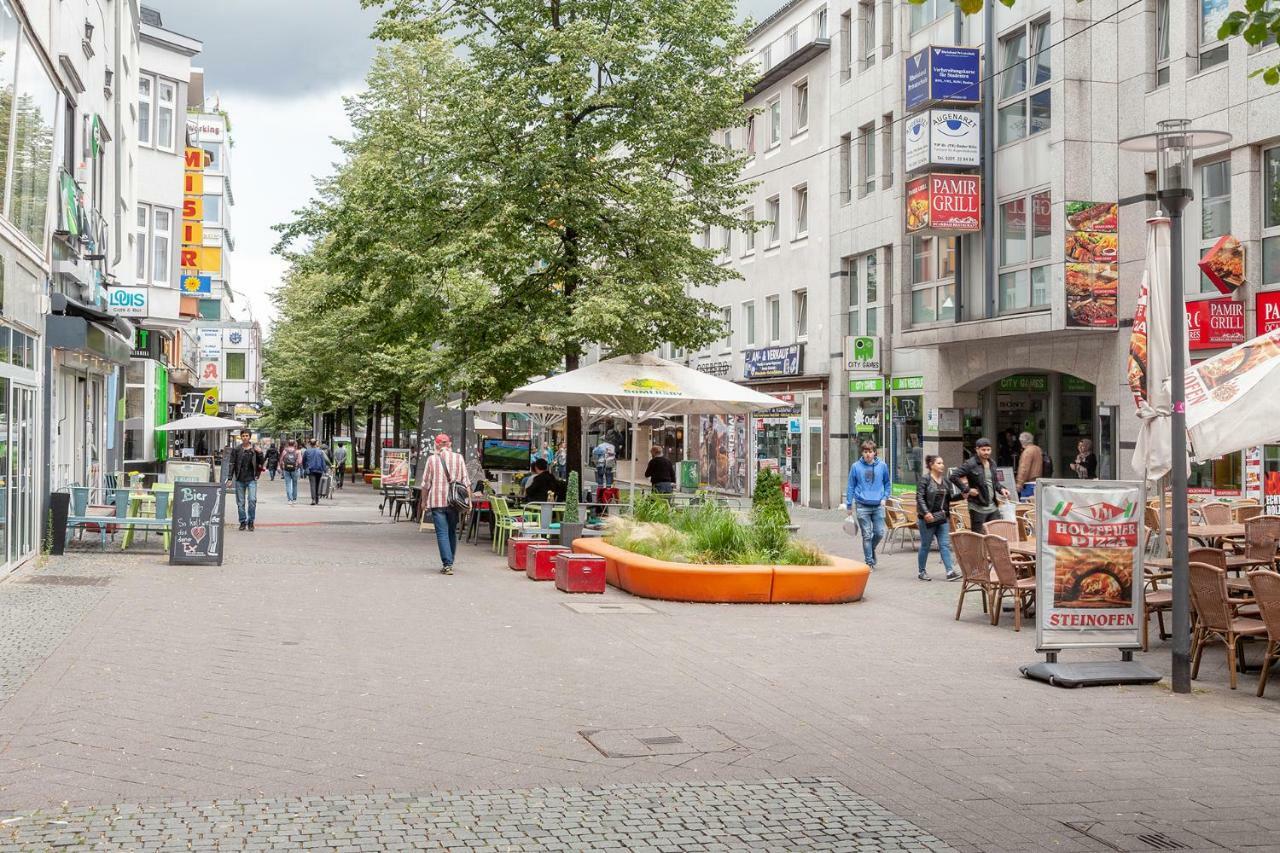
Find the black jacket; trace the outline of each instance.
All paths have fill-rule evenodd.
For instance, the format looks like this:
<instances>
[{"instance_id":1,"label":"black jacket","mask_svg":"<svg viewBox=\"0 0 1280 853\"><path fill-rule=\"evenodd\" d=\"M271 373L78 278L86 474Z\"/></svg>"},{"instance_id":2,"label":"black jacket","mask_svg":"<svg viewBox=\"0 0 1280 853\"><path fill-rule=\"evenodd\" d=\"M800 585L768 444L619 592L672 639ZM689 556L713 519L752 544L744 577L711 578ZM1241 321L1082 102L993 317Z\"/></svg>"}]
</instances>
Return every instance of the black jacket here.
<instances>
[{"instance_id":1,"label":"black jacket","mask_svg":"<svg viewBox=\"0 0 1280 853\"><path fill-rule=\"evenodd\" d=\"M670 460L663 456L658 456L650 459L643 475L650 480L652 484L665 483L665 482L676 483L676 478L674 468Z\"/></svg>"},{"instance_id":2,"label":"black jacket","mask_svg":"<svg viewBox=\"0 0 1280 853\"><path fill-rule=\"evenodd\" d=\"M250 482L257 479L264 460L264 454L255 448L245 449L238 444L232 449L228 474L229 479L244 483Z\"/></svg>"},{"instance_id":3,"label":"black jacket","mask_svg":"<svg viewBox=\"0 0 1280 853\"><path fill-rule=\"evenodd\" d=\"M971 499L982 505L994 505L1001 487L997 479L995 462L991 461L992 486L995 494L987 494L982 464L980 458L976 454L955 469L951 479L967 496L968 489L976 489L980 492L978 499ZM967 478L967 486L961 478Z\"/></svg>"},{"instance_id":4,"label":"black jacket","mask_svg":"<svg viewBox=\"0 0 1280 853\"><path fill-rule=\"evenodd\" d=\"M279 457L279 450L274 444L265 452L265 462L268 468L274 469L278 467Z\"/></svg>"},{"instance_id":5,"label":"black jacket","mask_svg":"<svg viewBox=\"0 0 1280 853\"><path fill-rule=\"evenodd\" d=\"M934 525L947 521L951 506L950 487L948 480L944 477L940 483L936 483L928 473L918 483L916 493L916 505L919 518L923 520L928 513L934 516Z\"/></svg>"},{"instance_id":6,"label":"black jacket","mask_svg":"<svg viewBox=\"0 0 1280 853\"><path fill-rule=\"evenodd\" d=\"M548 471L544 471L537 474L530 480L525 490L525 500L539 502L547 500L548 491L553 493L556 500L562 500L565 495L565 484L561 483L555 476Z\"/></svg>"}]
</instances>

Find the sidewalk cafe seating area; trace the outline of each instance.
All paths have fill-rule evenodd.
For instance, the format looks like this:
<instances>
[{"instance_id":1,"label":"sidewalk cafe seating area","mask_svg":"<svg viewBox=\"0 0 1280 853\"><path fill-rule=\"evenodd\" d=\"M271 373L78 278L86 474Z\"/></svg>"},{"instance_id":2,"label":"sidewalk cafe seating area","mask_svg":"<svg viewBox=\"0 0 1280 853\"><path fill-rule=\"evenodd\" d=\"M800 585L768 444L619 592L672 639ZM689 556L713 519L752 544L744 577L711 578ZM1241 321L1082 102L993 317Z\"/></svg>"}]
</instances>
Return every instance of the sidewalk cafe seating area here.
<instances>
[{"instance_id":1,"label":"sidewalk cafe seating area","mask_svg":"<svg viewBox=\"0 0 1280 853\"><path fill-rule=\"evenodd\" d=\"M96 504L89 503L93 492L89 487L75 486L70 488L70 504L67 525L67 541L86 532L97 533L101 546L105 550L108 538L123 530L122 551L132 544L136 531L160 532L166 550L169 544L170 510L173 485L161 483L150 489L116 488L105 493L105 502Z\"/></svg>"}]
</instances>

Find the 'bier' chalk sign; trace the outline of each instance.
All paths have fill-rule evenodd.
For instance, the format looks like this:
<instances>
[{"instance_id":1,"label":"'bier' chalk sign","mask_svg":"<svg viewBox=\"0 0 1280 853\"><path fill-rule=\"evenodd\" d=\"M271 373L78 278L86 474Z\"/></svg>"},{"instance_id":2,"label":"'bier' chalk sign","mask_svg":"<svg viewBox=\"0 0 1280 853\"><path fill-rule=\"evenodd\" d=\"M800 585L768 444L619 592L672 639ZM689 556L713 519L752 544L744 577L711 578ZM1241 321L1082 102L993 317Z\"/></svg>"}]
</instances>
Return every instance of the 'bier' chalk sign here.
<instances>
[{"instance_id":1,"label":"'bier' chalk sign","mask_svg":"<svg viewBox=\"0 0 1280 853\"><path fill-rule=\"evenodd\" d=\"M223 565L225 492L221 483L201 483L179 482L174 485L169 565L189 564L194 565Z\"/></svg>"}]
</instances>

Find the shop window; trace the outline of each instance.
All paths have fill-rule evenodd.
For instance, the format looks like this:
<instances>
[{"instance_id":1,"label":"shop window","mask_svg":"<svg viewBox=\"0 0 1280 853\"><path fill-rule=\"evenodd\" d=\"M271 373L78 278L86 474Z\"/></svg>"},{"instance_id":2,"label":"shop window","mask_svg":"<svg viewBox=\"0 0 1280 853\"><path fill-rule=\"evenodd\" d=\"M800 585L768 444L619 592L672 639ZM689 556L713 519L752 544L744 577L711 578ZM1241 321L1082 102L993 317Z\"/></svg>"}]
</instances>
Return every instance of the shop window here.
<instances>
[{"instance_id":1,"label":"shop window","mask_svg":"<svg viewBox=\"0 0 1280 853\"><path fill-rule=\"evenodd\" d=\"M768 148L773 149L780 145L782 136L782 114L780 96L775 96L767 103L766 110L768 121Z\"/></svg>"},{"instance_id":2,"label":"shop window","mask_svg":"<svg viewBox=\"0 0 1280 853\"><path fill-rule=\"evenodd\" d=\"M809 122L809 89L807 79L796 83L793 87L793 135L797 135L807 130Z\"/></svg>"},{"instance_id":3,"label":"shop window","mask_svg":"<svg viewBox=\"0 0 1280 853\"><path fill-rule=\"evenodd\" d=\"M243 352L226 352L225 374L224 379L229 380L242 381L246 379L247 375L246 366L246 360L247 354Z\"/></svg>"},{"instance_id":4,"label":"shop window","mask_svg":"<svg viewBox=\"0 0 1280 853\"><path fill-rule=\"evenodd\" d=\"M794 224L794 239L800 239L808 236L808 185L800 185L793 190Z\"/></svg>"},{"instance_id":5,"label":"shop window","mask_svg":"<svg viewBox=\"0 0 1280 853\"><path fill-rule=\"evenodd\" d=\"M912 257L911 321L914 326L954 320L956 316L955 271L956 238L928 237L916 236L911 241Z\"/></svg>"},{"instance_id":6,"label":"shop window","mask_svg":"<svg viewBox=\"0 0 1280 853\"><path fill-rule=\"evenodd\" d=\"M1280 147L1264 150L1262 167L1263 177L1263 221L1262 244L1262 283L1267 284L1280 284Z\"/></svg>"},{"instance_id":7,"label":"shop window","mask_svg":"<svg viewBox=\"0 0 1280 853\"><path fill-rule=\"evenodd\" d=\"M1242 453L1237 452L1199 464L1192 464L1188 484L1189 488L1195 493L1228 496L1242 495L1243 472Z\"/></svg>"},{"instance_id":8,"label":"shop window","mask_svg":"<svg viewBox=\"0 0 1280 853\"><path fill-rule=\"evenodd\" d=\"M1049 20L1042 19L1017 30L1001 40L999 53L1001 61L998 116L998 144L1004 145L1049 129L1051 122L1051 71L1049 47Z\"/></svg>"},{"instance_id":9,"label":"shop window","mask_svg":"<svg viewBox=\"0 0 1280 853\"><path fill-rule=\"evenodd\" d=\"M1170 21L1170 0L1155 0L1155 69L1156 87L1168 84L1170 77L1170 43L1169 39Z\"/></svg>"},{"instance_id":10,"label":"shop window","mask_svg":"<svg viewBox=\"0 0 1280 853\"><path fill-rule=\"evenodd\" d=\"M795 340L800 341L806 340L808 332L807 313L807 290L798 290L793 293L793 311Z\"/></svg>"},{"instance_id":11,"label":"shop window","mask_svg":"<svg viewBox=\"0 0 1280 853\"><path fill-rule=\"evenodd\" d=\"M1223 0L1199 0L1199 71L1204 71L1228 60L1228 45L1218 38L1218 32L1229 11L1229 5Z\"/></svg>"},{"instance_id":12,"label":"shop window","mask_svg":"<svg viewBox=\"0 0 1280 853\"><path fill-rule=\"evenodd\" d=\"M1201 257L1217 239L1231 232L1231 176L1229 159L1203 165L1200 169L1200 180L1201 230L1200 241ZM1219 293L1216 287L1201 271L1199 289L1201 293Z\"/></svg>"},{"instance_id":13,"label":"shop window","mask_svg":"<svg viewBox=\"0 0 1280 853\"><path fill-rule=\"evenodd\" d=\"M767 297L766 303L767 317L770 344L778 344L781 339L781 328L780 299L776 296Z\"/></svg>"},{"instance_id":14,"label":"shop window","mask_svg":"<svg viewBox=\"0 0 1280 853\"><path fill-rule=\"evenodd\" d=\"M743 328L744 344L749 347L756 345L755 301L751 301L742 303Z\"/></svg>"},{"instance_id":15,"label":"shop window","mask_svg":"<svg viewBox=\"0 0 1280 853\"><path fill-rule=\"evenodd\" d=\"M1049 299L1049 260L1051 249L1051 231L1052 209L1050 192L1044 191L1024 198L1015 199L1000 205L999 226L1000 248L1000 270L998 280L998 309L1001 314L1047 307Z\"/></svg>"},{"instance_id":16,"label":"shop window","mask_svg":"<svg viewBox=\"0 0 1280 853\"><path fill-rule=\"evenodd\" d=\"M849 456L850 460L858 458L861 442L868 440L874 441L880 448L884 446L883 426L884 422L884 399L882 395L877 394L867 397L859 397L851 396L848 401L848 416L850 449Z\"/></svg>"},{"instance_id":17,"label":"shop window","mask_svg":"<svg viewBox=\"0 0 1280 853\"><path fill-rule=\"evenodd\" d=\"M923 441L922 396L894 396L892 400L892 473L894 486L915 487L923 473Z\"/></svg>"},{"instance_id":18,"label":"shop window","mask_svg":"<svg viewBox=\"0 0 1280 853\"><path fill-rule=\"evenodd\" d=\"M766 200L766 217L769 223L768 228L769 234L768 247L771 248L780 245L780 224L781 220L780 203L780 196L775 195Z\"/></svg>"}]
</instances>

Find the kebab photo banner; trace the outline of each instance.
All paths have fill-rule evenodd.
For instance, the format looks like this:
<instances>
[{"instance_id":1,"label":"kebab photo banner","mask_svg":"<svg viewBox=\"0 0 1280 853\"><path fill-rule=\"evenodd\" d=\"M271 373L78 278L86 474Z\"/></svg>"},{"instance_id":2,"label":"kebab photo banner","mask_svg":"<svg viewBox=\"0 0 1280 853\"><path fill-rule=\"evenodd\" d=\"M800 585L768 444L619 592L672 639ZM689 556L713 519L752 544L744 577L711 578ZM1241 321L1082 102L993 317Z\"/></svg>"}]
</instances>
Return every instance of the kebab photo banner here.
<instances>
[{"instance_id":1,"label":"kebab photo banner","mask_svg":"<svg viewBox=\"0 0 1280 853\"><path fill-rule=\"evenodd\" d=\"M1141 645L1143 570L1143 528L1144 486L1141 482L1115 481L1041 480L1037 482L1038 528L1036 578L1037 648L1042 651L1075 648L1135 648Z\"/></svg>"},{"instance_id":2,"label":"kebab photo banner","mask_svg":"<svg viewBox=\"0 0 1280 853\"><path fill-rule=\"evenodd\" d=\"M1280 398L1276 391L1280 378L1280 328L1193 366L1186 371L1187 429L1193 460L1201 462L1252 447L1280 443Z\"/></svg>"},{"instance_id":3,"label":"kebab photo banner","mask_svg":"<svg viewBox=\"0 0 1280 853\"><path fill-rule=\"evenodd\" d=\"M1066 269L1065 273L1066 327L1112 329L1118 329L1118 204L1114 202L1070 201L1066 203L1067 234L1065 240Z\"/></svg>"}]
</instances>

